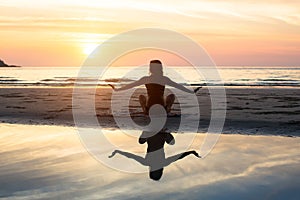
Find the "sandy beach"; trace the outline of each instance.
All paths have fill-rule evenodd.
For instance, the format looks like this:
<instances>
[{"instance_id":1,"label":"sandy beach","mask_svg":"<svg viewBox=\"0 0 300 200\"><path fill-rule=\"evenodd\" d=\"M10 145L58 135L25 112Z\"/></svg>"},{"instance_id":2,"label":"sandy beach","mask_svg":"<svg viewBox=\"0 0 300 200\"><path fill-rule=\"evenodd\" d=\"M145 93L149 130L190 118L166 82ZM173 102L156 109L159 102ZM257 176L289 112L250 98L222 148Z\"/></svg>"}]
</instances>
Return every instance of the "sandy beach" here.
<instances>
[{"instance_id":1,"label":"sandy beach","mask_svg":"<svg viewBox=\"0 0 300 200\"><path fill-rule=\"evenodd\" d=\"M0 153L1 157L0 164L0 199L7 199L136 199L155 199L159 198L170 199L293 199L299 199L299 179L300 155L299 150L300 138L274 136L222 135L218 143L209 155L202 159L190 156L168 166L165 170L161 181L155 182L148 178L148 173L125 173L106 166L92 157L86 150L82 144L75 128L59 126L37 125L23 125L0 123ZM130 138L126 137L115 129L109 136L115 143L130 152L144 154L146 146L137 144L136 138ZM189 148L198 150L204 135L199 133L196 142ZM176 140L181 141L193 136L192 134L175 134ZM180 144L171 147L166 152L167 156L181 146ZM113 149L102 151L105 157L109 155ZM143 167L134 161L130 161L134 167ZM120 156L114 156L116 160L120 159Z\"/></svg>"},{"instance_id":2,"label":"sandy beach","mask_svg":"<svg viewBox=\"0 0 300 200\"><path fill-rule=\"evenodd\" d=\"M299 136L300 124L300 90L296 88L267 88L263 87L253 88L240 88L226 88L227 97L227 103L226 120L223 133L234 134L247 134L256 135L264 134L294 136ZM74 126L74 122L72 113L72 109L81 109L72 107L72 88L52 87L36 87L20 88L4 87L0 89L0 120L4 123L60 125L70 126ZM111 111L111 96L112 90L107 87L99 87L95 95L95 109L98 120L102 127L111 128L118 128L115 123ZM199 126L199 132L206 132L211 115L211 100L207 88L203 87L197 94L201 116ZM131 98L129 107L131 116L135 121L141 123L145 122L138 100L138 96L147 92L143 89L138 89ZM168 118L168 127L172 132L176 132L176 128L175 124L179 123L180 117ZM180 114L180 106L176 100L171 113ZM89 114L82 110L80 114L83 116ZM82 96L83 100L92 96ZM183 109L188 105L181 105Z\"/></svg>"},{"instance_id":3,"label":"sandy beach","mask_svg":"<svg viewBox=\"0 0 300 200\"><path fill-rule=\"evenodd\" d=\"M300 195L299 190L300 161L299 114L299 89L261 88L233 88L227 89L227 113L225 125L221 136L217 144L207 156L201 159L191 156L175 162L165 168L162 179L158 182L154 182L148 178L148 168L118 155L111 159L107 158L115 148L145 156L146 146L137 143L137 137L127 137L117 126L111 113L110 101L112 89L105 87L98 88L96 94L96 108L98 120L105 135L114 146L100 149L99 155L104 160L98 160L89 153L79 135L77 128L74 124L72 112L72 88L39 87L17 88L8 88L2 87L0 91L0 144L1 148L0 173L0 199L146 199L250 199L299 199ZM208 92L204 87L198 95L198 99L201 112L201 119L197 133L176 133L176 124L180 122L180 117L170 117L167 122L169 129L175 137L176 145L166 147L166 156L173 155L184 150L195 150L201 154L201 147L209 123L210 113L210 104ZM130 110L131 118L138 122L145 122L136 97L146 91L139 89L132 97L130 104ZM172 113L180 113L179 105L176 101ZM128 172L123 172L115 166L124 166ZM91 127L88 123L86 127L99 131L100 127ZM83 99L91 98L86 95ZM89 114L82 111L82 115ZM187 141L193 141L190 145Z\"/></svg>"}]
</instances>

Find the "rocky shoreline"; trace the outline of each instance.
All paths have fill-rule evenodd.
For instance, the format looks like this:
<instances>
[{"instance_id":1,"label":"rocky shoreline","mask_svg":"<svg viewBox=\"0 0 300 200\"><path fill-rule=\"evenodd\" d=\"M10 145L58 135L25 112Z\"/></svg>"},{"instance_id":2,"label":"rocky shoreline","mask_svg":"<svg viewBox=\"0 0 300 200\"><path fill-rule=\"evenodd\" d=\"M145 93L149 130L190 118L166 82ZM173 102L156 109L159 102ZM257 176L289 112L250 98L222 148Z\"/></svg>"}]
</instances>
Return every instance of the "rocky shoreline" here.
<instances>
[{"instance_id":1,"label":"rocky shoreline","mask_svg":"<svg viewBox=\"0 0 300 200\"><path fill-rule=\"evenodd\" d=\"M6 64L3 60L0 59L0 67L22 67L20 66L14 65L10 65Z\"/></svg>"}]
</instances>

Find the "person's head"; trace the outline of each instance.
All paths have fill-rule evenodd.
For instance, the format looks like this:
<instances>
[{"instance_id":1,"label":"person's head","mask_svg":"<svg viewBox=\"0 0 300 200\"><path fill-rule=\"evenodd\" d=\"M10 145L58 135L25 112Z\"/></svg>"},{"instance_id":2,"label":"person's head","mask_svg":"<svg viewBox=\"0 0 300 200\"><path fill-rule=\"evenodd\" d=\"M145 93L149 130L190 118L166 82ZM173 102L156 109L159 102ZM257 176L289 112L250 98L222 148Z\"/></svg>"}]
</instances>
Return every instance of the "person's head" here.
<instances>
[{"instance_id":1,"label":"person's head","mask_svg":"<svg viewBox=\"0 0 300 200\"><path fill-rule=\"evenodd\" d=\"M157 181L160 180L161 176L162 178L163 172L163 168L160 169L152 171L151 168L149 172L149 177L153 180Z\"/></svg>"},{"instance_id":2,"label":"person's head","mask_svg":"<svg viewBox=\"0 0 300 200\"><path fill-rule=\"evenodd\" d=\"M149 71L151 75L161 75L161 76L163 75L163 71L162 64L160 60L151 60L150 62Z\"/></svg>"}]
</instances>

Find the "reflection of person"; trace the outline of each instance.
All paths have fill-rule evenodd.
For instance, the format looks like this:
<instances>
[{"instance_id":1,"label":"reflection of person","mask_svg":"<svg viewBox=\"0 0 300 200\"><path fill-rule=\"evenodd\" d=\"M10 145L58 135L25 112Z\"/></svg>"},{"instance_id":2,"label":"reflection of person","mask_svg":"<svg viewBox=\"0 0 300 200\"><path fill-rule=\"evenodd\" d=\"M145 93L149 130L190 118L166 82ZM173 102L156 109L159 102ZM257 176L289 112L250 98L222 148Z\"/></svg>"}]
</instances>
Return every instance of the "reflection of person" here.
<instances>
[{"instance_id":1,"label":"reflection of person","mask_svg":"<svg viewBox=\"0 0 300 200\"><path fill-rule=\"evenodd\" d=\"M162 177L164 167L165 167L176 161L185 157L191 154L195 155L197 157L201 158L196 151L189 151L182 153L166 158L165 157L164 146L165 142L171 145L175 144L175 140L173 136L169 133L162 131L154 135L148 132L143 132L139 140L140 144L148 143L147 152L145 158L131 153L118 150L113 151L109 157L112 158L117 153L124 156L135 160L141 164L149 167L149 177L154 180L158 180Z\"/></svg>"},{"instance_id":2,"label":"reflection of person","mask_svg":"<svg viewBox=\"0 0 300 200\"><path fill-rule=\"evenodd\" d=\"M144 95L140 95L139 98L140 103L145 114L148 115L149 110L151 106L155 104L159 104L165 107L167 113L169 113L171 109L172 104L173 104L175 99L175 95L173 94L168 95L164 101L164 96L165 84L176 88L188 93L196 93L201 87L196 88L195 90L191 90L185 87L184 86L173 81L169 78L163 75L163 70L161 61L157 60L151 60L149 70L150 74L149 76L145 76L140 79L136 81L126 85L120 88L115 88L112 84L108 84L116 91L126 90L140 85L145 85L147 89L148 99Z\"/></svg>"}]
</instances>

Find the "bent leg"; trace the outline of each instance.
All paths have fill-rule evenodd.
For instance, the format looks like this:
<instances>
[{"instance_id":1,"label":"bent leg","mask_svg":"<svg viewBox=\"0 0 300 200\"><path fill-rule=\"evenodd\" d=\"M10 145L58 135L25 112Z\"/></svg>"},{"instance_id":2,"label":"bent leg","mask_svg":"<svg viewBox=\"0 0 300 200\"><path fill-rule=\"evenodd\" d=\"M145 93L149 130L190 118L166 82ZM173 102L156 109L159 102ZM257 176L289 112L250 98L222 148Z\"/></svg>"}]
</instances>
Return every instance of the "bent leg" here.
<instances>
[{"instance_id":1,"label":"bent leg","mask_svg":"<svg viewBox=\"0 0 300 200\"><path fill-rule=\"evenodd\" d=\"M175 95L173 94L171 94L167 96L166 99L166 107L165 105L166 109L166 111L168 114L171 110L171 108L175 100Z\"/></svg>"},{"instance_id":2,"label":"bent leg","mask_svg":"<svg viewBox=\"0 0 300 200\"><path fill-rule=\"evenodd\" d=\"M147 106L147 99L144 95L140 95L139 97L139 101L143 111L145 115L148 115L148 110L146 104Z\"/></svg>"},{"instance_id":3,"label":"bent leg","mask_svg":"<svg viewBox=\"0 0 300 200\"><path fill-rule=\"evenodd\" d=\"M195 155L196 157L201 158L201 157L197 152L193 150L194 151L189 151L181 153L178 154L167 158L166 161L166 165L168 165L178 160L182 159L187 156L191 154Z\"/></svg>"},{"instance_id":4,"label":"bent leg","mask_svg":"<svg viewBox=\"0 0 300 200\"><path fill-rule=\"evenodd\" d=\"M142 157L131 153L130 152L126 152L119 150L115 150L115 151L111 153L113 154L108 157L111 158L117 154L117 153L131 159L137 160L136 161L143 165L147 165L147 164L145 160L146 159Z\"/></svg>"}]
</instances>

